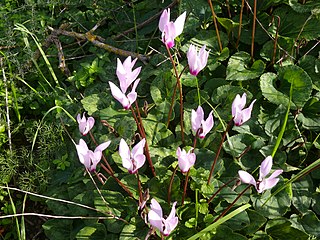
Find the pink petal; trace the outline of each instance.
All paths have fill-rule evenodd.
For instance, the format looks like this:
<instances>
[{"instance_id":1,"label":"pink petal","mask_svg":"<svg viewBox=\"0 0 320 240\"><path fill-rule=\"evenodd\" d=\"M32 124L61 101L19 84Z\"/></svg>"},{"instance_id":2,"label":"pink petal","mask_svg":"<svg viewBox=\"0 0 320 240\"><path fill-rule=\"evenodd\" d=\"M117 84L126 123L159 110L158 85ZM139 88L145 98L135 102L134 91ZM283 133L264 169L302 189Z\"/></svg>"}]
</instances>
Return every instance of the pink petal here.
<instances>
[{"instance_id":1,"label":"pink petal","mask_svg":"<svg viewBox=\"0 0 320 240\"><path fill-rule=\"evenodd\" d=\"M176 36L176 32L175 27L173 22L169 22L165 27L163 32L162 35L162 39L163 43L164 43L170 48L172 48L174 45L174 40Z\"/></svg>"},{"instance_id":2,"label":"pink petal","mask_svg":"<svg viewBox=\"0 0 320 240\"><path fill-rule=\"evenodd\" d=\"M162 12L162 13L160 17L159 24L159 28L161 32L163 32L166 25L169 23L170 19L170 8L166 9Z\"/></svg>"},{"instance_id":3,"label":"pink petal","mask_svg":"<svg viewBox=\"0 0 320 240\"><path fill-rule=\"evenodd\" d=\"M144 154L138 154L140 155L136 155L134 159L135 165L135 169L133 169L133 173L136 173L138 169L139 169L144 165L146 158Z\"/></svg>"},{"instance_id":4,"label":"pink petal","mask_svg":"<svg viewBox=\"0 0 320 240\"><path fill-rule=\"evenodd\" d=\"M272 173L268 179L276 178L277 177L281 174L282 174L283 170L281 169L277 169L279 170L276 170Z\"/></svg>"},{"instance_id":5,"label":"pink petal","mask_svg":"<svg viewBox=\"0 0 320 240\"><path fill-rule=\"evenodd\" d=\"M108 142L105 142L101 144L96 147L95 152L98 151L102 152L103 151L110 145L111 141L106 141Z\"/></svg>"},{"instance_id":6,"label":"pink petal","mask_svg":"<svg viewBox=\"0 0 320 240\"><path fill-rule=\"evenodd\" d=\"M77 115L77 121L79 125L79 132L84 135L85 130L86 126L86 120L85 113L83 113L83 115L82 119L80 114Z\"/></svg>"},{"instance_id":7,"label":"pink petal","mask_svg":"<svg viewBox=\"0 0 320 240\"><path fill-rule=\"evenodd\" d=\"M201 126L201 123L204 118L204 114L203 110L201 106L198 106L198 107L196 111L192 110L191 115L191 120L192 130L196 133Z\"/></svg>"},{"instance_id":8,"label":"pink petal","mask_svg":"<svg viewBox=\"0 0 320 240\"><path fill-rule=\"evenodd\" d=\"M238 174L242 182L247 184L251 184L255 186L256 186L256 182L253 176L245 171L241 170L240 171L239 169Z\"/></svg>"},{"instance_id":9,"label":"pink petal","mask_svg":"<svg viewBox=\"0 0 320 240\"><path fill-rule=\"evenodd\" d=\"M200 138L204 138L206 135L212 128L214 124L213 117L213 112L211 111L208 117L205 121L202 121L202 127L203 131L199 135Z\"/></svg>"},{"instance_id":10,"label":"pink petal","mask_svg":"<svg viewBox=\"0 0 320 240\"><path fill-rule=\"evenodd\" d=\"M209 51L204 50L206 49L206 45L205 45L200 49L199 53L199 57L201 65L201 69L199 70L202 70L207 64L208 57L209 55Z\"/></svg>"},{"instance_id":11,"label":"pink petal","mask_svg":"<svg viewBox=\"0 0 320 240\"><path fill-rule=\"evenodd\" d=\"M272 158L273 157L270 156L266 157L264 161L261 163L259 177L259 181L261 181L268 175L271 170L273 163Z\"/></svg>"},{"instance_id":12,"label":"pink petal","mask_svg":"<svg viewBox=\"0 0 320 240\"><path fill-rule=\"evenodd\" d=\"M151 205L150 206L151 210L152 210L162 219L163 214L162 213L162 209L159 203L153 198L151 201Z\"/></svg>"},{"instance_id":13,"label":"pink petal","mask_svg":"<svg viewBox=\"0 0 320 240\"><path fill-rule=\"evenodd\" d=\"M137 155L143 155L145 143L146 141L144 137L139 143L134 146L131 152L133 157L135 157Z\"/></svg>"},{"instance_id":14,"label":"pink petal","mask_svg":"<svg viewBox=\"0 0 320 240\"><path fill-rule=\"evenodd\" d=\"M175 38L180 35L183 31L185 21L186 17L186 12L183 13L178 17L174 23L175 29L175 34L174 38Z\"/></svg>"},{"instance_id":15,"label":"pink petal","mask_svg":"<svg viewBox=\"0 0 320 240\"><path fill-rule=\"evenodd\" d=\"M163 228L162 230L163 226L162 219L154 210L150 210L148 214L148 220L150 224L150 225L156 228L160 231L162 232Z\"/></svg>"},{"instance_id":16,"label":"pink petal","mask_svg":"<svg viewBox=\"0 0 320 240\"><path fill-rule=\"evenodd\" d=\"M129 109L132 103L136 101L137 97L136 88L140 80L141 79L137 79L134 83L131 91L127 96L127 98L129 102L129 103L125 108L125 109Z\"/></svg>"},{"instance_id":17,"label":"pink petal","mask_svg":"<svg viewBox=\"0 0 320 240\"><path fill-rule=\"evenodd\" d=\"M251 118L251 114L253 106L253 104L254 104L256 100L252 101L252 102L248 108L242 110L242 124L247 121Z\"/></svg>"},{"instance_id":18,"label":"pink petal","mask_svg":"<svg viewBox=\"0 0 320 240\"><path fill-rule=\"evenodd\" d=\"M87 121L86 122L86 127L84 132L83 135L86 135L92 128L94 126L95 120L93 117L89 117Z\"/></svg>"},{"instance_id":19,"label":"pink petal","mask_svg":"<svg viewBox=\"0 0 320 240\"><path fill-rule=\"evenodd\" d=\"M121 156L122 160L122 164L124 168L128 169L128 171L132 171L133 169L133 165L131 160L130 151L130 150L125 140L121 139L120 141L119 148L119 155Z\"/></svg>"},{"instance_id":20,"label":"pink petal","mask_svg":"<svg viewBox=\"0 0 320 240\"><path fill-rule=\"evenodd\" d=\"M125 109L128 109L130 106L131 105L128 99L115 84L109 81L109 85L111 90L111 92L114 98L120 102Z\"/></svg>"},{"instance_id":21,"label":"pink petal","mask_svg":"<svg viewBox=\"0 0 320 240\"><path fill-rule=\"evenodd\" d=\"M265 179L261 182L260 182L259 187L260 188L256 190L260 193L261 193L266 190L269 189L273 188L278 182L279 180L279 178L273 178L271 179Z\"/></svg>"},{"instance_id":22,"label":"pink petal","mask_svg":"<svg viewBox=\"0 0 320 240\"><path fill-rule=\"evenodd\" d=\"M197 69L197 53L196 49L194 45L190 44L187 54L187 58L190 71L191 74L196 76L198 72Z\"/></svg>"}]
</instances>

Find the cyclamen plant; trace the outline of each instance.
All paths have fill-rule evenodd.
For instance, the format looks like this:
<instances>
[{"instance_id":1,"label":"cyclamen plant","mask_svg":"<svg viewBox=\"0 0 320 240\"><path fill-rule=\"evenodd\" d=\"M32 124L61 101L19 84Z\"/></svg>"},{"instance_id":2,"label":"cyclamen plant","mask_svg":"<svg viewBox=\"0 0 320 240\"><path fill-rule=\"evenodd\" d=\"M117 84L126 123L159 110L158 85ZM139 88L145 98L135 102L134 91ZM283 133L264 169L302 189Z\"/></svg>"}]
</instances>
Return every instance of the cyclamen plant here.
<instances>
[{"instance_id":1,"label":"cyclamen plant","mask_svg":"<svg viewBox=\"0 0 320 240\"><path fill-rule=\"evenodd\" d=\"M272 158L273 157L269 156L265 158L265 159L261 164L260 168L258 181L256 181L252 175L245 171L241 170L240 169L238 173L241 180L244 183L253 185L256 189L258 193L261 193L268 189L272 188L277 184L279 180L278 176L284 171L281 169L275 170L267 179L266 176L270 173L273 163Z\"/></svg>"},{"instance_id":2,"label":"cyclamen plant","mask_svg":"<svg viewBox=\"0 0 320 240\"><path fill-rule=\"evenodd\" d=\"M152 198L149 211L146 207L148 199L142 195L143 187L139 179L138 171L144 164L147 157L151 169L153 168L150 156L145 132L142 119L137 102L137 94L136 89L140 81L138 77L141 70L141 66L133 70L137 58L132 61L131 57L127 57L123 63L117 58L117 65L116 74L120 84L120 88L116 86L113 82L109 81L111 93L116 100L120 102L124 109L131 109L131 112L137 124L141 139L130 151L125 139L121 138L119 145L119 154L122 160L122 166L127 169L129 174L135 174L138 182L139 200L139 212L141 216L150 227L150 232L154 233L156 229L160 233L161 237L170 235L178 225L179 220L176 214L176 208L177 202L173 202L171 211L167 219L163 215L162 208L156 200ZM176 153L178 164L172 175L168 189L168 204L171 204L170 196L174 176L178 167L185 176L184 189L182 196L181 206L183 205L187 190L189 174L190 169L194 166L196 159L195 149L197 144L197 138L205 138L210 132L214 126L213 111L211 111L205 121L203 107L199 106L196 110L191 110L191 127L194 134L194 146L187 152L178 146ZM261 164L259 178L257 182L252 175L240 169L238 173L242 182L255 186L256 190L261 193L275 186L279 180L278 176L284 171L279 168L267 178L272 168L272 157L268 156ZM225 138L233 122L236 126L240 126L250 119L253 106L256 100L253 100L248 108L244 108L246 104L246 95L244 92L241 98L239 94L237 94L232 104L231 112L232 118L224 132L221 142L212 165L208 181L209 186L212 174ZM168 53L172 59L169 48L174 47L174 39L182 33L186 16L186 12L179 16L175 22L170 21L170 8L163 11L159 23L159 28L162 33L162 41L167 47ZM79 143L76 147L80 161L90 172L94 172L103 155L103 151L110 145L110 140L97 146L94 152L90 150L84 140L80 139ZM209 55L205 45L198 52L195 46L191 44L187 53L187 59L191 75L197 76L200 71L204 69L207 63ZM94 118L90 117L87 120L84 113L81 119L80 113L77 117L81 134L85 135L90 131L94 124ZM115 179L132 198L133 195L114 174L110 165L106 161L107 167L102 168ZM231 208L235 201L225 211L216 218L216 220L220 218ZM183 118L181 121L181 130L183 133ZM176 73L177 81L177 87L179 84L179 77ZM209 204L216 193L208 201ZM135 101L136 110L132 105ZM129 87L132 90L127 94ZM237 200L244 192L238 196ZM222 189L220 188L217 193Z\"/></svg>"}]
</instances>

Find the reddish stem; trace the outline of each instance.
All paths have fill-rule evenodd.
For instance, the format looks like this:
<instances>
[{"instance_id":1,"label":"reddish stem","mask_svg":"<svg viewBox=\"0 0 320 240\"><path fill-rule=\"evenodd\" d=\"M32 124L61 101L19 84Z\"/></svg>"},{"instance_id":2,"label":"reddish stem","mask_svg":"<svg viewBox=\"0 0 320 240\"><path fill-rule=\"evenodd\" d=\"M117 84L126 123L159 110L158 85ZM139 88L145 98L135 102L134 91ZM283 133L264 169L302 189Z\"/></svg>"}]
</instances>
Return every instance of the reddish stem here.
<instances>
[{"instance_id":1,"label":"reddish stem","mask_svg":"<svg viewBox=\"0 0 320 240\"><path fill-rule=\"evenodd\" d=\"M170 179L170 181L168 191L168 204L170 204L171 198L172 185L173 183L174 177L178 168L178 165L177 165L174 170Z\"/></svg>"},{"instance_id":2,"label":"reddish stem","mask_svg":"<svg viewBox=\"0 0 320 240\"><path fill-rule=\"evenodd\" d=\"M239 25L238 36L236 44L236 49L238 49L238 47L240 39L242 27L242 22L243 12L244 4L244 0L242 0L240 14Z\"/></svg>"},{"instance_id":3,"label":"reddish stem","mask_svg":"<svg viewBox=\"0 0 320 240\"><path fill-rule=\"evenodd\" d=\"M141 204L143 200L142 191L141 183L139 177L138 170L136 174L136 175L138 183L139 198L139 207L140 205Z\"/></svg>"},{"instance_id":4,"label":"reddish stem","mask_svg":"<svg viewBox=\"0 0 320 240\"><path fill-rule=\"evenodd\" d=\"M211 168L207 184L209 184L215 167L217 160L220 154L220 152L222 148L223 143L225 139L226 135L230 128L232 124L233 119L231 119L228 124L226 129L223 134L223 137L222 138L218 149L213 163Z\"/></svg>"},{"instance_id":5,"label":"reddish stem","mask_svg":"<svg viewBox=\"0 0 320 240\"><path fill-rule=\"evenodd\" d=\"M136 108L138 113L139 119L136 115L134 110L132 106L130 108L135 120L138 127L140 133L143 138L145 138L145 153L150 167L153 175L155 178L156 174L155 171L150 154L147 140L143 125L143 124L139 109L137 102L135 100Z\"/></svg>"},{"instance_id":6,"label":"reddish stem","mask_svg":"<svg viewBox=\"0 0 320 240\"><path fill-rule=\"evenodd\" d=\"M101 167L116 180L116 181L123 189L123 190L127 192L132 199L133 197L133 195L129 189L117 178L114 174L110 173L106 166L105 165L101 163Z\"/></svg>"},{"instance_id":7,"label":"reddish stem","mask_svg":"<svg viewBox=\"0 0 320 240\"><path fill-rule=\"evenodd\" d=\"M253 63L254 55L254 41L255 37L256 23L257 6L257 0L254 0L254 5L253 20L252 35L251 51L251 60Z\"/></svg>"},{"instance_id":8,"label":"reddish stem","mask_svg":"<svg viewBox=\"0 0 320 240\"><path fill-rule=\"evenodd\" d=\"M184 142L184 135L183 118L183 101L182 88L180 80L180 77L176 68L175 63L173 59L172 55L168 46L165 44L171 62L174 70L177 81L177 87L179 87L180 103L180 119L181 133L181 137L183 144ZM172 111L173 110L169 111L168 122L170 121ZM176 88L175 86L174 94L175 94ZM167 126L169 125L168 123Z\"/></svg>"},{"instance_id":9,"label":"reddish stem","mask_svg":"<svg viewBox=\"0 0 320 240\"><path fill-rule=\"evenodd\" d=\"M110 175L114 175L114 172L112 168L108 162L105 156L103 155L105 154L102 154L102 158L106 165L110 173L111 174L107 173ZM92 133L91 132L90 130L89 133L89 134L92 140L97 147L98 145L98 144L95 139Z\"/></svg>"},{"instance_id":10,"label":"reddish stem","mask_svg":"<svg viewBox=\"0 0 320 240\"><path fill-rule=\"evenodd\" d=\"M228 207L228 208L225 209L213 222L213 223L217 221L225 215L231 208L242 195L253 185L248 185L237 197Z\"/></svg>"},{"instance_id":11,"label":"reddish stem","mask_svg":"<svg viewBox=\"0 0 320 240\"><path fill-rule=\"evenodd\" d=\"M184 205L184 201L186 194L186 189L187 189L189 174L190 170L190 168L186 174L185 182L184 186L184 190L181 203L182 207Z\"/></svg>"},{"instance_id":12,"label":"reddish stem","mask_svg":"<svg viewBox=\"0 0 320 240\"><path fill-rule=\"evenodd\" d=\"M212 13L213 20L215 27L216 32L219 46L220 50L221 53L222 50L222 45L219 32L217 21L216 19L217 17L214 10L211 0L208 0L209 5Z\"/></svg>"},{"instance_id":13,"label":"reddish stem","mask_svg":"<svg viewBox=\"0 0 320 240\"><path fill-rule=\"evenodd\" d=\"M219 188L212 196L208 201L208 204L212 201L217 194L225 187L233 181L237 179L238 178L234 178L230 180Z\"/></svg>"}]
</instances>

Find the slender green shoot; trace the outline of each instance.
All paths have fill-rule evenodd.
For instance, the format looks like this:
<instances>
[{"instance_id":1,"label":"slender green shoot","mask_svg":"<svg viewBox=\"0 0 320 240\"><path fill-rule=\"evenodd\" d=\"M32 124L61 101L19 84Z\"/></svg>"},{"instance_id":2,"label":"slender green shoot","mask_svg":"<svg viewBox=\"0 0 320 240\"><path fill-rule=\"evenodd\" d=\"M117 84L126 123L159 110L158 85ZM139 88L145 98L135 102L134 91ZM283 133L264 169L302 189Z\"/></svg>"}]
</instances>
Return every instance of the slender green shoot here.
<instances>
[{"instance_id":1,"label":"slender green shoot","mask_svg":"<svg viewBox=\"0 0 320 240\"><path fill-rule=\"evenodd\" d=\"M209 232L214 233L217 227L227 221L239 214L250 207L252 206L250 204L246 204L242 206L233 211L227 215L221 218L217 221L213 223L204 229L197 233L191 237L186 240L195 240L199 238L205 234Z\"/></svg>"},{"instance_id":2,"label":"slender green shoot","mask_svg":"<svg viewBox=\"0 0 320 240\"><path fill-rule=\"evenodd\" d=\"M30 154L32 154L35 144L38 134L39 131L41 127L44 120L48 114L52 111L56 109L60 109L63 110L72 121L76 122L76 121L72 115L66 110L63 107L59 106L55 106L51 108L45 113L38 126L35 134L33 140Z\"/></svg>"},{"instance_id":3,"label":"slender green shoot","mask_svg":"<svg viewBox=\"0 0 320 240\"><path fill-rule=\"evenodd\" d=\"M14 216L15 215L17 214L15 204L11 196L10 191L11 190L7 189L9 198L10 198L11 205ZM14 217L15 219L16 228L17 228L18 239L21 239L20 229L18 217Z\"/></svg>"}]
</instances>

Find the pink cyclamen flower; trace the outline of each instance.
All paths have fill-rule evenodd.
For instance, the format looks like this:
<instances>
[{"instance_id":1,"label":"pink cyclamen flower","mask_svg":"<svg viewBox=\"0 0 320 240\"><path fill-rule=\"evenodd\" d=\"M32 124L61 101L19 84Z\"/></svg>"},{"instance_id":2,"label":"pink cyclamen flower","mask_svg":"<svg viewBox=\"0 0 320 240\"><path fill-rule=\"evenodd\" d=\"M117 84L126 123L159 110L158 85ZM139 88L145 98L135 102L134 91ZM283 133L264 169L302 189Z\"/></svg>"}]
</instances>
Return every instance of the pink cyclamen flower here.
<instances>
[{"instance_id":1,"label":"pink cyclamen flower","mask_svg":"<svg viewBox=\"0 0 320 240\"><path fill-rule=\"evenodd\" d=\"M94 152L88 148L87 144L86 143L83 139L80 139L79 143L76 147L78 155L80 161L88 170L92 172L96 170L96 167L97 165L100 161L102 156L102 152L110 145L111 141L108 141L97 146Z\"/></svg>"},{"instance_id":2,"label":"pink cyclamen flower","mask_svg":"<svg viewBox=\"0 0 320 240\"><path fill-rule=\"evenodd\" d=\"M206 66L209 54L209 51L205 51L206 45L203 46L198 53L196 48L194 45L190 44L189 51L188 49L187 56L190 73L195 76L197 76L200 71Z\"/></svg>"},{"instance_id":3,"label":"pink cyclamen flower","mask_svg":"<svg viewBox=\"0 0 320 240\"><path fill-rule=\"evenodd\" d=\"M145 138L143 138L139 143L134 146L131 152L127 144L124 139L120 139L119 151L119 155L120 155L122 159L122 163L123 167L127 169L130 174L135 174L138 170L138 169L142 167L145 162L146 158L144 154Z\"/></svg>"},{"instance_id":4,"label":"pink cyclamen flower","mask_svg":"<svg viewBox=\"0 0 320 240\"><path fill-rule=\"evenodd\" d=\"M113 83L109 81L109 84L113 97L121 103L124 108L124 109L128 110L133 102L136 100L137 96L136 89L138 84L140 80L139 77L137 80L137 77L141 71L141 67L139 67L132 71L132 69L137 60L138 59L134 59L132 62L130 56L126 58L126 60L122 63L118 58L117 61L117 68L116 73L120 83L120 89ZM133 85L131 91L126 95L128 88L133 82Z\"/></svg>"},{"instance_id":5,"label":"pink cyclamen flower","mask_svg":"<svg viewBox=\"0 0 320 240\"><path fill-rule=\"evenodd\" d=\"M242 182L245 183L253 185L256 189L258 193L262 193L264 191L273 187L278 183L279 179L278 176L284 171L281 169L275 170L267 179L266 177L270 172L273 164L272 161L272 157L268 156L261 164L260 168L259 177L258 181L255 181L254 177L252 175L245 171L241 170L238 171L239 176Z\"/></svg>"},{"instance_id":6,"label":"pink cyclamen flower","mask_svg":"<svg viewBox=\"0 0 320 240\"><path fill-rule=\"evenodd\" d=\"M256 99L252 101L252 102L248 108L242 109L245 107L246 103L246 93L243 93L242 97L241 98L239 94L237 94L232 104L232 115L234 123L237 126L241 126L244 122L248 121L251 117L252 107L253 109L253 104L255 103Z\"/></svg>"},{"instance_id":7,"label":"pink cyclamen flower","mask_svg":"<svg viewBox=\"0 0 320 240\"><path fill-rule=\"evenodd\" d=\"M186 12L182 13L176 20L175 22L170 21L170 8L164 10L160 18L159 24L159 28L162 33L162 41L168 48L172 48L174 45L174 39L181 34L183 30L186 17Z\"/></svg>"},{"instance_id":8,"label":"pink cyclamen flower","mask_svg":"<svg viewBox=\"0 0 320 240\"><path fill-rule=\"evenodd\" d=\"M159 203L154 199L153 200L152 198L150 207L151 209L148 214L148 219L151 226L158 229L164 236L168 236L176 227L178 223L178 217L176 216L176 212L175 207L177 202L174 202L171 211L169 215L166 219L163 218L163 214L162 209Z\"/></svg>"},{"instance_id":9,"label":"pink cyclamen flower","mask_svg":"<svg viewBox=\"0 0 320 240\"><path fill-rule=\"evenodd\" d=\"M195 152L194 154L192 151L194 149L190 149L187 154L186 151L183 149L182 151L180 147L178 147L176 153L176 154L178 158L178 164L180 169L182 173L184 173L188 172L190 168L194 165L196 158Z\"/></svg>"},{"instance_id":10,"label":"pink cyclamen flower","mask_svg":"<svg viewBox=\"0 0 320 240\"><path fill-rule=\"evenodd\" d=\"M204 138L206 135L212 128L214 124L213 118L213 114L212 110L209 114L208 118L205 121L204 118L204 112L201 106L198 106L197 110L192 110L191 115L191 123L193 132L196 134L198 133L198 135L200 138Z\"/></svg>"},{"instance_id":11,"label":"pink cyclamen flower","mask_svg":"<svg viewBox=\"0 0 320 240\"><path fill-rule=\"evenodd\" d=\"M131 104L135 101L137 97L136 88L140 80L141 79L137 79L134 83L130 93L126 95L125 92L123 92L113 83L109 81L109 84L113 97L121 103L124 109L128 110L131 106Z\"/></svg>"},{"instance_id":12,"label":"pink cyclamen flower","mask_svg":"<svg viewBox=\"0 0 320 240\"><path fill-rule=\"evenodd\" d=\"M84 112L82 117L82 119L80 114L77 115L77 121L79 125L79 130L82 135L86 135L92 128L94 126L95 120L93 117L88 117L88 119L86 119L85 114Z\"/></svg>"},{"instance_id":13,"label":"pink cyclamen flower","mask_svg":"<svg viewBox=\"0 0 320 240\"><path fill-rule=\"evenodd\" d=\"M119 58L117 58L117 66L116 73L120 83L120 88L123 93L125 93L130 85L136 80L141 70L141 67L139 67L135 69L132 71L132 69L135 64L137 60L137 58L132 61L131 60L131 56L128 56L123 63L121 62Z\"/></svg>"}]
</instances>

